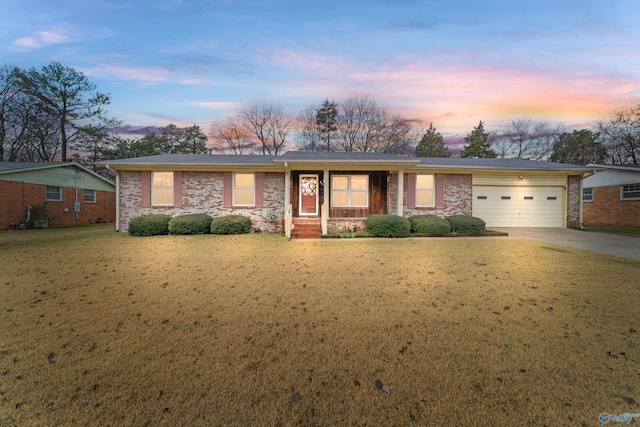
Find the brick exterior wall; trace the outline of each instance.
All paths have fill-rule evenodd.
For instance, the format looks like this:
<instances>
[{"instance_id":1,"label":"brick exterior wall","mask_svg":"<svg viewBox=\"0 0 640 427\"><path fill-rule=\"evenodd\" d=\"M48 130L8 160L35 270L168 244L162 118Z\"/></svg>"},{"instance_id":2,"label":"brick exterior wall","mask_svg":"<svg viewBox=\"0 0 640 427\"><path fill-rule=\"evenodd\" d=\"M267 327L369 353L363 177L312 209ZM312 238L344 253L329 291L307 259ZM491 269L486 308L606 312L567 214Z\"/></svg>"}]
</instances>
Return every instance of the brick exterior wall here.
<instances>
[{"instance_id":1,"label":"brick exterior wall","mask_svg":"<svg viewBox=\"0 0 640 427\"><path fill-rule=\"evenodd\" d=\"M408 185L404 184L404 193L403 216L408 217L418 215L436 215L442 217L454 215L472 215L472 198L473 191L471 174L443 174L444 182L444 205L442 209L430 208L408 208ZM398 173L390 173L389 192L389 202L388 211L393 214L396 214L397 200L397 185Z\"/></svg>"},{"instance_id":2,"label":"brick exterior wall","mask_svg":"<svg viewBox=\"0 0 640 427\"><path fill-rule=\"evenodd\" d=\"M583 224L588 225L606 225L629 226L640 226L640 200L620 200L620 185L615 186L597 187L593 187L593 202L583 202Z\"/></svg>"},{"instance_id":3,"label":"brick exterior wall","mask_svg":"<svg viewBox=\"0 0 640 427\"><path fill-rule=\"evenodd\" d=\"M52 219L49 223L50 227L94 224L98 220L109 223L115 223L115 192L96 191L96 203L87 203L83 201L83 189L78 189L78 198L80 202L80 210L77 222L74 211L75 188L62 187L62 201L47 201L47 208ZM25 222L27 213L26 206L41 206L45 203L46 185L41 185L10 181L0 181L0 229L12 229L11 223Z\"/></svg>"},{"instance_id":4,"label":"brick exterior wall","mask_svg":"<svg viewBox=\"0 0 640 427\"><path fill-rule=\"evenodd\" d=\"M242 207L224 208L224 191L223 172L182 172L182 207L142 207L142 174L138 171L119 171L119 180L121 197L120 202L120 231L127 231L130 220L138 216L155 213L162 213L177 216L196 213L205 213L215 218L228 215L242 215L252 218L252 229L267 232L282 232L284 217L284 174L276 172L264 173L263 204L262 208Z\"/></svg>"},{"instance_id":5,"label":"brick exterior wall","mask_svg":"<svg viewBox=\"0 0 640 427\"><path fill-rule=\"evenodd\" d=\"M581 189L582 176L577 176L573 175L568 177L567 196L567 228L576 229L581 229L580 219Z\"/></svg>"},{"instance_id":6,"label":"brick exterior wall","mask_svg":"<svg viewBox=\"0 0 640 427\"><path fill-rule=\"evenodd\" d=\"M443 174L444 184L444 205L442 209L430 208L408 208L408 185L404 184L403 212L403 216L408 217L416 215L436 215L442 217L453 215L472 215L472 174ZM350 219L333 220L329 218L328 225L329 232L364 231L364 220ZM389 173L388 196L388 212L395 215L397 210L398 178L398 173Z\"/></svg>"}]
</instances>

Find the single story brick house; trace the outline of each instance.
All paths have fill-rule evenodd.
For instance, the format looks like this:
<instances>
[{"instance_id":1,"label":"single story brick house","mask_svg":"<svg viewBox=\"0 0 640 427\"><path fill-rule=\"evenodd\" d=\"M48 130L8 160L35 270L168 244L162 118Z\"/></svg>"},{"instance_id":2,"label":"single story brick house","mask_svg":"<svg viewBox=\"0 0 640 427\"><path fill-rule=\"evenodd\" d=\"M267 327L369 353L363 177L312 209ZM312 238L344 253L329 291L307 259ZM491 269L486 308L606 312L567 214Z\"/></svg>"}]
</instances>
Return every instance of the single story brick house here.
<instances>
[{"instance_id":1,"label":"single story brick house","mask_svg":"<svg viewBox=\"0 0 640 427\"><path fill-rule=\"evenodd\" d=\"M289 237L307 237L325 235L329 232L362 229L365 218L374 214L394 214L405 216L431 214L443 217L456 214L473 215L484 219L489 227L560 227L579 228L581 223L581 180L586 170L582 166L524 160L504 159L415 158L375 153L315 152L291 151L279 156L171 154L100 162L116 172L117 201L116 230L127 231L129 220L144 214L165 213L175 216L192 213L207 213L214 217L235 214L251 216L255 228L267 232L283 232Z\"/></svg>"},{"instance_id":2,"label":"single story brick house","mask_svg":"<svg viewBox=\"0 0 640 427\"><path fill-rule=\"evenodd\" d=\"M114 183L75 162L0 162L0 229L21 228L26 225L33 224L35 219L37 226L67 226L106 222L115 222L115 209L116 189ZM36 218L37 212L46 202L47 218Z\"/></svg>"},{"instance_id":3,"label":"single story brick house","mask_svg":"<svg viewBox=\"0 0 640 427\"><path fill-rule=\"evenodd\" d=\"M583 224L591 225L640 226L640 165L612 165L590 164L585 167L592 169L590 173L583 179Z\"/></svg>"}]
</instances>

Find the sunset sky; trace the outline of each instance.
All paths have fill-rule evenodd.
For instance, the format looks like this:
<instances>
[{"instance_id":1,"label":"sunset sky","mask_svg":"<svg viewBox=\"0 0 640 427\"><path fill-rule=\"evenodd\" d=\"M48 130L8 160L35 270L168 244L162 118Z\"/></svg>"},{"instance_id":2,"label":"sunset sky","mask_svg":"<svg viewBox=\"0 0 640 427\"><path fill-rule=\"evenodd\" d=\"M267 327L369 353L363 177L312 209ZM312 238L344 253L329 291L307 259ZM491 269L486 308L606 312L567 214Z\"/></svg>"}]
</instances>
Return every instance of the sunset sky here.
<instances>
[{"instance_id":1,"label":"sunset sky","mask_svg":"<svg viewBox=\"0 0 640 427\"><path fill-rule=\"evenodd\" d=\"M144 0L3 0L0 17L0 64L40 68L54 60L83 72L103 92L111 94L110 114L133 126L200 125L206 133L212 120L232 115L243 102L274 101L293 114L326 98L339 101L353 94L367 95L391 111L435 125L444 135L465 135L482 119L487 130L499 130L515 118L560 122L570 127L587 127L617 108L640 102L640 3L636 0L487 0L483 1L429 0L308 1L304 0Z\"/></svg>"}]
</instances>

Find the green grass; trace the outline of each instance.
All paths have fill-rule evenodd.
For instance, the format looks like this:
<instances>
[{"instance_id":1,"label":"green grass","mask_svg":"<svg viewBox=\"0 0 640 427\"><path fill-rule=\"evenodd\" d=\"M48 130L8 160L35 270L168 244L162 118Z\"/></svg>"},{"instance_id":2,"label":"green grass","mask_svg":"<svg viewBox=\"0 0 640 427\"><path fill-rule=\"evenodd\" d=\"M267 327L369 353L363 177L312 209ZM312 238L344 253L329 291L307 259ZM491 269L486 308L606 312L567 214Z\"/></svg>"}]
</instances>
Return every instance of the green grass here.
<instances>
[{"instance_id":1,"label":"green grass","mask_svg":"<svg viewBox=\"0 0 640 427\"><path fill-rule=\"evenodd\" d=\"M587 231L602 233L621 235L625 236L640 237L640 227L626 226L615 226L593 225L584 226Z\"/></svg>"},{"instance_id":2,"label":"green grass","mask_svg":"<svg viewBox=\"0 0 640 427\"><path fill-rule=\"evenodd\" d=\"M324 239L288 241L284 236L267 234L134 237L113 232L108 225L75 229L55 229L0 233L0 426L27 425L228 425L233 426L440 425L597 425L600 412L635 413L640 399L640 340L637 308L640 304L640 262L540 242L499 238ZM376 380L389 387L389 393L376 388Z\"/></svg>"}]
</instances>

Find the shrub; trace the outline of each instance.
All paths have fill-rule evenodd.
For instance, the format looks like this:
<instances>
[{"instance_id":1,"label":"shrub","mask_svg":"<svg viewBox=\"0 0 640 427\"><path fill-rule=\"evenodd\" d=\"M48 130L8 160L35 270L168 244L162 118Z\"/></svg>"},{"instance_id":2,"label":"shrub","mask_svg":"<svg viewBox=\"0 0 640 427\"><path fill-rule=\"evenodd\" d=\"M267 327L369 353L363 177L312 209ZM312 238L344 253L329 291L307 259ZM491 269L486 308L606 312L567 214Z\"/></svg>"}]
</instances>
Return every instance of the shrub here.
<instances>
[{"instance_id":1,"label":"shrub","mask_svg":"<svg viewBox=\"0 0 640 427\"><path fill-rule=\"evenodd\" d=\"M409 220L406 218L394 215L372 215L365 220L365 227L368 233L377 237L405 237L409 236L411 226Z\"/></svg>"},{"instance_id":2,"label":"shrub","mask_svg":"<svg viewBox=\"0 0 640 427\"><path fill-rule=\"evenodd\" d=\"M439 236L449 235L451 231L451 224L446 220L434 215L419 215L410 217L409 219L412 233Z\"/></svg>"},{"instance_id":3,"label":"shrub","mask_svg":"<svg viewBox=\"0 0 640 427\"><path fill-rule=\"evenodd\" d=\"M171 216L166 214L150 214L137 217L133 219L129 222L129 234L133 236L141 236L164 235L169 233L168 225L171 218Z\"/></svg>"},{"instance_id":4,"label":"shrub","mask_svg":"<svg viewBox=\"0 0 640 427\"><path fill-rule=\"evenodd\" d=\"M216 234L240 234L249 233L252 223L250 218L240 215L230 215L213 219L211 223L211 233Z\"/></svg>"},{"instance_id":5,"label":"shrub","mask_svg":"<svg viewBox=\"0 0 640 427\"><path fill-rule=\"evenodd\" d=\"M212 217L203 213L199 213L195 214L190 214L181 216L171 219L168 225L168 229L171 234L182 235L205 234L209 232L212 220Z\"/></svg>"},{"instance_id":6,"label":"shrub","mask_svg":"<svg viewBox=\"0 0 640 427\"><path fill-rule=\"evenodd\" d=\"M470 216L460 215L448 216L450 217L445 218L451 225L451 232L459 234L470 234L468 235L482 234L485 230L486 223L481 219L476 217Z\"/></svg>"}]
</instances>

